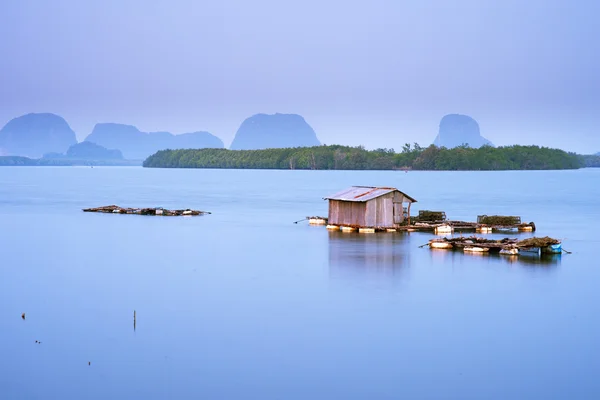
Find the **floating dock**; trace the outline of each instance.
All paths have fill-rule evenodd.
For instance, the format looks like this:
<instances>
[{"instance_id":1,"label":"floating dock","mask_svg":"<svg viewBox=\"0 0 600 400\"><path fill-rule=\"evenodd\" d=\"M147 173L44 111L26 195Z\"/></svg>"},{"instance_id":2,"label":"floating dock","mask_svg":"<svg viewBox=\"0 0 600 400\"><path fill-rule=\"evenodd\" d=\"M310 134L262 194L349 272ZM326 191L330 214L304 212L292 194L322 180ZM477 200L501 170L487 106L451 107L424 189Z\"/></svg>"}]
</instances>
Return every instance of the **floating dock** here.
<instances>
[{"instance_id":1,"label":"floating dock","mask_svg":"<svg viewBox=\"0 0 600 400\"><path fill-rule=\"evenodd\" d=\"M196 216L210 214L210 212L189 209L177 210L169 210L161 207L153 208L127 208L113 205L83 209L84 212L95 212L104 213L125 214L149 215L164 216Z\"/></svg>"},{"instance_id":2,"label":"floating dock","mask_svg":"<svg viewBox=\"0 0 600 400\"><path fill-rule=\"evenodd\" d=\"M548 237L539 238L535 237L522 240L514 238L506 238L498 240L487 239L482 237L471 236L473 237L441 238L431 239L427 245L433 250L461 250L466 253L498 253L502 255L530 255L553 254L560 254L563 252L561 242L562 241Z\"/></svg>"},{"instance_id":3,"label":"floating dock","mask_svg":"<svg viewBox=\"0 0 600 400\"><path fill-rule=\"evenodd\" d=\"M533 232L536 230L535 223L531 222L527 223L509 224L487 224L475 222L456 221L448 220L450 221L430 222L418 222L414 224L402 226L395 228L398 231L426 231L433 232L437 234L446 234L456 232L469 232L484 233L505 232L509 232L513 231L518 232Z\"/></svg>"},{"instance_id":4,"label":"floating dock","mask_svg":"<svg viewBox=\"0 0 600 400\"><path fill-rule=\"evenodd\" d=\"M326 225L328 230L333 230L358 231L361 229L369 229L369 232L430 232L440 235L449 234L456 232L491 233L506 232L533 232L536 230L534 222L512 225L494 225L480 224L475 222L453 221L445 221L442 223L423 223L419 222L409 225L403 225L395 227L368 227L357 225L339 225L329 224L326 218L317 219L313 218L308 220L310 225Z\"/></svg>"},{"instance_id":5,"label":"floating dock","mask_svg":"<svg viewBox=\"0 0 600 400\"><path fill-rule=\"evenodd\" d=\"M309 222L310 225L327 225L328 219L327 217L315 216L308 216L310 217L306 217L306 218Z\"/></svg>"},{"instance_id":6,"label":"floating dock","mask_svg":"<svg viewBox=\"0 0 600 400\"><path fill-rule=\"evenodd\" d=\"M445 212L431 211L420 211L419 216L411 217L414 223L410 224L396 224L392 226L366 226L355 224L334 224L330 223L327 217L315 216L306 217L310 225L325 225L328 230L340 230L346 232L360 232L364 233L383 232L431 232L435 234L442 235L451 234L455 232L469 232L486 234L488 233L511 232L534 232L536 227L534 222L522 223L520 217L516 216L488 216L486 215L478 216L477 222L469 222L457 220L445 220ZM406 221L411 220L407 218Z\"/></svg>"}]
</instances>

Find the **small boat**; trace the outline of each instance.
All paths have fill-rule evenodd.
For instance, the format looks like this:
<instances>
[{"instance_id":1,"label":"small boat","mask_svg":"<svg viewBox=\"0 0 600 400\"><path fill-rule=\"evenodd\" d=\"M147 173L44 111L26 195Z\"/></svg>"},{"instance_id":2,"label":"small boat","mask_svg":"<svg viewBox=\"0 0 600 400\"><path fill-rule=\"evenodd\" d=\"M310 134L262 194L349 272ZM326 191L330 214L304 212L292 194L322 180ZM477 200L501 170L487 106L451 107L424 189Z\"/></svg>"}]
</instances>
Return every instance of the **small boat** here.
<instances>
[{"instance_id":1,"label":"small boat","mask_svg":"<svg viewBox=\"0 0 600 400\"><path fill-rule=\"evenodd\" d=\"M562 252L562 247L561 243L557 243L559 244L554 244L546 246L541 248L541 253L548 254L561 254Z\"/></svg>"},{"instance_id":2,"label":"small boat","mask_svg":"<svg viewBox=\"0 0 600 400\"><path fill-rule=\"evenodd\" d=\"M479 253L489 252L489 248L485 247L469 246L468 247L464 247L464 252L468 252Z\"/></svg>"},{"instance_id":3,"label":"small boat","mask_svg":"<svg viewBox=\"0 0 600 400\"><path fill-rule=\"evenodd\" d=\"M519 250L519 254L522 255L539 255L541 254L541 250L540 247L520 247Z\"/></svg>"},{"instance_id":4,"label":"small boat","mask_svg":"<svg viewBox=\"0 0 600 400\"><path fill-rule=\"evenodd\" d=\"M522 232L532 232L534 230L533 227L534 226L526 225L519 225L518 228L519 231Z\"/></svg>"},{"instance_id":5,"label":"small boat","mask_svg":"<svg viewBox=\"0 0 600 400\"><path fill-rule=\"evenodd\" d=\"M495 230L500 233L512 233L518 230L517 228L511 227L496 227Z\"/></svg>"},{"instance_id":6,"label":"small boat","mask_svg":"<svg viewBox=\"0 0 600 400\"><path fill-rule=\"evenodd\" d=\"M429 246L433 249L452 249L453 247L452 243L446 242L448 241L430 241Z\"/></svg>"}]
</instances>

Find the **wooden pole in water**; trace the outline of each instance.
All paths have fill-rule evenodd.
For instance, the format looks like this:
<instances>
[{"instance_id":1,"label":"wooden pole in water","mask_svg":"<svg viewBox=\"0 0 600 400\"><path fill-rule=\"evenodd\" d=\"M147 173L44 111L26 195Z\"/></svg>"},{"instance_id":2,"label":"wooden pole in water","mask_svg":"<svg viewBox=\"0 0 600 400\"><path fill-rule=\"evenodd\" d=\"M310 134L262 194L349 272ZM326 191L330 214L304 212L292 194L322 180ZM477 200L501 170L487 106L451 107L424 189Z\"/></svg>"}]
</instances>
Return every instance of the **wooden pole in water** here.
<instances>
[{"instance_id":1,"label":"wooden pole in water","mask_svg":"<svg viewBox=\"0 0 600 400\"><path fill-rule=\"evenodd\" d=\"M134 309L133 316L133 322L134 332L136 329L136 312Z\"/></svg>"}]
</instances>

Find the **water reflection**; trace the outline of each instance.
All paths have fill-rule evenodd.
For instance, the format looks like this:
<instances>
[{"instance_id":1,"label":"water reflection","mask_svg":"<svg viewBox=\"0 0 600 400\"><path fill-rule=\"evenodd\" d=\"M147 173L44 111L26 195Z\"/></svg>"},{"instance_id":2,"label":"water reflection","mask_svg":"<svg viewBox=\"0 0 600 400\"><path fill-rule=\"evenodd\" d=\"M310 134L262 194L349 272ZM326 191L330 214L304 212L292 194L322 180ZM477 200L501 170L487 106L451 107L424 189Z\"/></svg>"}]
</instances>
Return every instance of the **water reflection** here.
<instances>
[{"instance_id":1,"label":"water reflection","mask_svg":"<svg viewBox=\"0 0 600 400\"><path fill-rule=\"evenodd\" d=\"M562 254L543 254L541 255L519 255L515 261L520 264L542 266L551 267L560 265L562 257Z\"/></svg>"},{"instance_id":2,"label":"water reflection","mask_svg":"<svg viewBox=\"0 0 600 400\"><path fill-rule=\"evenodd\" d=\"M464 253L461 251L453 251L437 249L429 250L431 255L431 259L438 263L455 262L459 257L461 262L467 262L473 260L480 262L484 260L488 263L509 264L514 267L525 266L556 267L561 264L561 254L523 255L501 255L497 253Z\"/></svg>"},{"instance_id":3,"label":"water reflection","mask_svg":"<svg viewBox=\"0 0 600 400\"><path fill-rule=\"evenodd\" d=\"M369 234L347 233L335 231L329 231L329 265L330 277L369 277L390 279L405 274L410 260L409 254L411 250L408 244L408 239L406 235L401 233L387 233Z\"/></svg>"}]
</instances>

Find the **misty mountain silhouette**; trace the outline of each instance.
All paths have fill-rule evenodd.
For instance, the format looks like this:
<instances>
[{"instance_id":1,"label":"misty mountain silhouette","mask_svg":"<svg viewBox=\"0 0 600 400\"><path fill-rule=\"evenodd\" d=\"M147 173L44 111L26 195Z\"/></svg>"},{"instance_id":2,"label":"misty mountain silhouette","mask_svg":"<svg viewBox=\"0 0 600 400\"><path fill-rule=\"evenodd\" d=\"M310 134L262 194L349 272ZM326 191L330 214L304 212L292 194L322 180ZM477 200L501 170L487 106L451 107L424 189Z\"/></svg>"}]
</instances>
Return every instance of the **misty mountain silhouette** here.
<instances>
[{"instance_id":1,"label":"misty mountain silhouette","mask_svg":"<svg viewBox=\"0 0 600 400\"><path fill-rule=\"evenodd\" d=\"M486 145L494 146L492 143L481 135L478 123L470 116L458 114L448 114L443 117L440 122L438 134L433 143L439 147L454 148L466 144L470 147L477 148Z\"/></svg>"},{"instance_id":2,"label":"misty mountain silhouette","mask_svg":"<svg viewBox=\"0 0 600 400\"><path fill-rule=\"evenodd\" d=\"M302 116L295 114L283 114L277 113L272 115L264 114L257 114L245 119L239 128L229 149L236 150L245 150L275 148L306 147L317 146L321 144L311 126L306 122Z\"/></svg>"},{"instance_id":3,"label":"misty mountain silhouette","mask_svg":"<svg viewBox=\"0 0 600 400\"><path fill-rule=\"evenodd\" d=\"M50 153L45 154L43 158L60 158L78 160L122 160L123 156L120 150L114 149L107 149L104 147L91 142L85 141L71 146L67 151L66 154Z\"/></svg>"},{"instance_id":4,"label":"misty mountain silhouette","mask_svg":"<svg viewBox=\"0 0 600 400\"><path fill-rule=\"evenodd\" d=\"M13 119L6 124L0 131L0 155L7 155L24 156L32 158L37 158L46 153L53 152L61 153L66 151L70 146L77 143L76 137L74 132L63 118L57 115L49 113L31 113Z\"/></svg>"},{"instance_id":5,"label":"misty mountain silhouette","mask_svg":"<svg viewBox=\"0 0 600 400\"><path fill-rule=\"evenodd\" d=\"M97 123L92 132L85 140L87 142L92 142L109 149L119 149L126 159L141 160L160 150L168 149L207 148L224 148L223 142L217 137L207 132L197 132L174 135L168 132L150 132L152 133L141 132L136 126L113 123Z\"/></svg>"}]
</instances>

